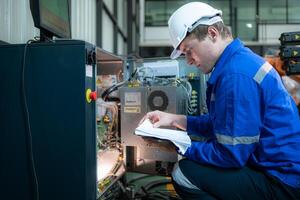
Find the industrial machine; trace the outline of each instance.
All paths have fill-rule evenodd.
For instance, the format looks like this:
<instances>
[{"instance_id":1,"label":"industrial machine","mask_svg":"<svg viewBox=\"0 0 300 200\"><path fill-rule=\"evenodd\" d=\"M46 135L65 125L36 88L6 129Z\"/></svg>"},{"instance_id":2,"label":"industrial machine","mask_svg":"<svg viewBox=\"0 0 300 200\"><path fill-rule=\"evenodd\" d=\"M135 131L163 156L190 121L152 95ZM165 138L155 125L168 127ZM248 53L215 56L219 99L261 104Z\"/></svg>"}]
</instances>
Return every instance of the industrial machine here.
<instances>
[{"instance_id":1,"label":"industrial machine","mask_svg":"<svg viewBox=\"0 0 300 200\"><path fill-rule=\"evenodd\" d=\"M56 199L91 200L99 199L108 192L109 188L120 178L125 171L122 158L122 150L116 138L118 133L118 107L115 103L111 103L107 110L100 108L108 114L114 114L112 122L108 117L106 122L97 119L98 111L96 107L97 101L96 85L97 69L100 71L113 62L123 63L122 59L83 41L70 40L60 41L46 43L34 42L30 44L10 45L0 45L1 70L0 87L3 94L0 99L0 105L1 111L0 115L1 167L1 195L4 199L14 199L33 200L38 196L40 200Z\"/></svg>"},{"instance_id":2,"label":"industrial machine","mask_svg":"<svg viewBox=\"0 0 300 200\"><path fill-rule=\"evenodd\" d=\"M172 163L178 160L178 154L168 152L146 142L141 138L132 134L142 116L153 110L160 110L173 113L183 114L187 113L192 114L200 113L202 98L200 91L201 86L193 78L195 87L184 78L188 73L181 73L178 62L161 62L157 64L128 60L114 55L83 41L69 39L71 35L69 5L67 0L59 1L30 0L30 6L35 26L40 29L40 37L36 37L24 44L5 44L0 46L0 87L2 94L0 100L0 129L1 195L2 199L43 200L63 200L67 199L78 200L113 199L117 198L122 188L120 180L126 169L158 174L169 174L172 169ZM54 36L66 38L53 40Z\"/></svg>"},{"instance_id":3,"label":"industrial machine","mask_svg":"<svg viewBox=\"0 0 300 200\"><path fill-rule=\"evenodd\" d=\"M138 136L134 135L134 130L141 118L148 112L154 110L160 110L173 113L183 114L187 113L190 96L192 89L185 78L167 77L146 78L145 82L139 82L137 77L142 77L137 75L131 79L122 77L127 73L128 67L122 59L83 41L71 40L60 40L51 42L32 41L26 44L0 46L1 73L0 86L3 95L0 99L1 161L1 173L2 196L7 199L15 199L32 200L38 197L42 200L59 199L104 199L117 194L120 189L117 184L124 173L125 169L130 170L156 174L169 174L172 170L172 164L178 160L178 155L161 149L157 146L148 143ZM111 89L107 98L101 98L102 94L95 91L104 92L111 87L116 88L115 93L111 98ZM113 80L110 85L104 84L105 80ZM111 75L116 75L116 83L113 79Z\"/></svg>"},{"instance_id":4,"label":"industrial machine","mask_svg":"<svg viewBox=\"0 0 300 200\"><path fill-rule=\"evenodd\" d=\"M55 0L51 1L39 0L29 0L32 15L35 27L40 30L40 36L35 37L24 44L5 44L0 46L0 88L3 94L0 98L0 146L1 154L0 158L1 166L0 180L1 186L1 198L13 200L46 200L50 199L63 200L67 199L78 200L89 200L113 198L117 196L119 188L113 186L122 176L125 170L123 163L123 152L120 142L119 119L119 108L116 102L109 103L97 101L96 81L104 82L105 77L100 77L107 69L117 66L123 68L123 59L85 42L71 39L70 0ZM122 72L117 76L122 79Z\"/></svg>"},{"instance_id":5,"label":"industrial machine","mask_svg":"<svg viewBox=\"0 0 300 200\"><path fill-rule=\"evenodd\" d=\"M200 95L202 91L200 92L201 85L200 80L205 78L203 74L200 74L197 70L193 72L189 71L185 63L161 58L156 60L146 60L134 62L136 69L133 73L132 79L119 88L119 94L121 101L121 139L124 150L126 165L128 170L154 174L160 174L167 175L171 173L173 164L179 159L178 154L167 150L161 147L161 145L171 145L166 141L160 141L152 143L134 134L135 129L144 115L148 112L156 110L178 114L198 114L203 111L201 104L201 99L203 99ZM188 74L192 74L196 77L187 77ZM196 86L192 87L191 82Z\"/></svg>"},{"instance_id":6,"label":"industrial machine","mask_svg":"<svg viewBox=\"0 0 300 200\"><path fill-rule=\"evenodd\" d=\"M185 114L186 110L186 96L182 87L177 87L177 85L173 85L164 86L160 85L156 86L129 87L128 85L120 89L121 103L121 128L122 144L128 148L134 148L126 154L127 161L126 163L131 170L153 173L166 174L170 173L171 167L169 162L175 162L179 159L176 153L163 150L157 146L148 144L147 142L139 136L134 135L134 131L142 117L148 112L156 110L159 110L172 113ZM133 155L127 155L132 153Z\"/></svg>"},{"instance_id":7,"label":"industrial machine","mask_svg":"<svg viewBox=\"0 0 300 200\"><path fill-rule=\"evenodd\" d=\"M120 180L124 173L125 169L165 175L170 173L172 169L172 164L178 160L178 155L161 149L146 142L140 137L133 134L142 116L153 110L159 110L180 114L198 114L202 112L204 99L202 90L205 77L194 72L182 71L182 62L157 60L153 63L144 61L125 59L114 55L83 41L71 40L70 4L68 0L29 0L34 23L36 28L40 29L40 36L34 38L23 44L5 44L0 46L0 87L2 94L0 98L0 155L1 171L0 175L1 191L1 198L13 200L63 200L68 199L77 200L116 199L122 188ZM167 141L158 141L163 144Z\"/></svg>"}]
</instances>

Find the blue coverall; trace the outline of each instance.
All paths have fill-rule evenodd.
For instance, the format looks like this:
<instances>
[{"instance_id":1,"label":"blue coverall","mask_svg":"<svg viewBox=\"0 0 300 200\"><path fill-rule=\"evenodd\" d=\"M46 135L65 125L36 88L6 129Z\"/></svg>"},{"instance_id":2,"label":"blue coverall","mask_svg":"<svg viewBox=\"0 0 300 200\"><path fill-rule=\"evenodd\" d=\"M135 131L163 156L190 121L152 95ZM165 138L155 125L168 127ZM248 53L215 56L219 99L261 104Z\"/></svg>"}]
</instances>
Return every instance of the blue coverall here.
<instances>
[{"instance_id":1,"label":"blue coverall","mask_svg":"<svg viewBox=\"0 0 300 200\"><path fill-rule=\"evenodd\" d=\"M268 179L287 187L294 191L299 192L300 184L300 122L298 112L295 103L284 87L278 74L272 66L263 59L244 46L239 39L235 39L226 48L218 60L208 81L207 86L207 103L209 114L198 116L187 116L187 131L189 135L196 135L203 139L200 141L192 141L191 145L184 154L188 161L182 162L190 162L194 161L196 167L189 168L189 165L179 164L180 173L186 176L188 182L192 185L192 189L198 189L213 194L213 191L205 191L201 185L200 181L202 177L197 177L196 172L194 175L188 174L201 169L201 167L208 166L215 167L224 171L232 169L240 170L245 167L256 170ZM175 185L180 186L177 182L175 177ZM274 195L271 190L269 195ZM254 177L253 184L256 184ZM214 194L216 198L219 194ZM195 181L199 178L199 182Z\"/></svg>"}]
</instances>

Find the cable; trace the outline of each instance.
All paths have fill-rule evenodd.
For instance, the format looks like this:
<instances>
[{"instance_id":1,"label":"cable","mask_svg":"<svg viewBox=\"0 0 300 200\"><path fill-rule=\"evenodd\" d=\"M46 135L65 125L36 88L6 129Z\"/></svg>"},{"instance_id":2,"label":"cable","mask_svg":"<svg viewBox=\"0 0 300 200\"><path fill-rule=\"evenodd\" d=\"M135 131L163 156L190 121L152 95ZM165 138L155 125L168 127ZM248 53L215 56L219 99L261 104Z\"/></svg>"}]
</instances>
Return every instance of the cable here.
<instances>
[{"instance_id":1,"label":"cable","mask_svg":"<svg viewBox=\"0 0 300 200\"><path fill-rule=\"evenodd\" d=\"M147 78L151 78L149 79L153 81L154 79L155 81L155 77L154 70L152 68L148 67L140 67L138 68L137 69L137 77L138 75L137 79L142 82L147 82ZM149 77L149 73L150 71L150 75Z\"/></svg>"},{"instance_id":2,"label":"cable","mask_svg":"<svg viewBox=\"0 0 300 200\"><path fill-rule=\"evenodd\" d=\"M26 54L28 45L32 42L35 42L35 40L30 40L25 44L23 56L22 73L22 77L21 84L22 94L24 106L24 112L26 123L27 132L26 139L29 156L29 160L30 168L32 171L33 176L34 194L35 194L34 197L35 200L39 200L39 187L38 180L36 172L33 154L32 139L31 127L30 123L30 119L27 102L26 98L25 81L25 76L26 58Z\"/></svg>"},{"instance_id":3,"label":"cable","mask_svg":"<svg viewBox=\"0 0 300 200\"><path fill-rule=\"evenodd\" d=\"M131 75L128 80L129 81L133 80L131 79L134 78L138 70L138 68L135 69L135 70Z\"/></svg>"},{"instance_id":4,"label":"cable","mask_svg":"<svg viewBox=\"0 0 300 200\"><path fill-rule=\"evenodd\" d=\"M114 91L118 89L118 88L123 85L128 81L125 81L118 83L108 88L102 93L101 98L105 101L106 101L109 95L110 94Z\"/></svg>"},{"instance_id":5,"label":"cable","mask_svg":"<svg viewBox=\"0 0 300 200\"><path fill-rule=\"evenodd\" d=\"M161 180L158 180L152 181L144 186L141 187L137 192L138 195L140 196L144 196L149 197L149 190L154 187L160 185L171 183L171 180L169 179L165 179Z\"/></svg>"},{"instance_id":6,"label":"cable","mask_svg":"<svg viewBox=\"0 0 300 200\"><path fill-rule=\"evenodd\" d=\"M120 82L104 90L104 91L101 96L101 98L105 101L109 100L113 101L116 100L120 100L118 99L114 99L113 97L109 97L109 93L110 94L114 91L118 89L119 87L124 85L126 83L132 80L136 75L138 71L137 67L135 70L128 79L128 80Z\"/></svg>"}]
</instances>

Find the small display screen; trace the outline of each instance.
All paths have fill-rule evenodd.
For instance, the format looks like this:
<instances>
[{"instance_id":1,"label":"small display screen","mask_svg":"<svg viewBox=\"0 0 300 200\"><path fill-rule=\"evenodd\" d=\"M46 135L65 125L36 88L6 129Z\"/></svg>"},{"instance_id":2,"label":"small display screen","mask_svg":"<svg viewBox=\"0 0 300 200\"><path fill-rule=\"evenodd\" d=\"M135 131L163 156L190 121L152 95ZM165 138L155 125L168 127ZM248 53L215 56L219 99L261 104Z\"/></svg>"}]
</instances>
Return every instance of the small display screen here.
<instances>
[{"instance_id":1,"label":"small display screen","mask_svg":"<svg viewBox=\"0 0 300 200\"><path fill-rule=\"evenodd\" d=\"M41 26L45 29L51 32L60 37L70 38L71 36L70 24L69 7L68 0L40 0L40 18Z\"/></svg>"}]
</instances>

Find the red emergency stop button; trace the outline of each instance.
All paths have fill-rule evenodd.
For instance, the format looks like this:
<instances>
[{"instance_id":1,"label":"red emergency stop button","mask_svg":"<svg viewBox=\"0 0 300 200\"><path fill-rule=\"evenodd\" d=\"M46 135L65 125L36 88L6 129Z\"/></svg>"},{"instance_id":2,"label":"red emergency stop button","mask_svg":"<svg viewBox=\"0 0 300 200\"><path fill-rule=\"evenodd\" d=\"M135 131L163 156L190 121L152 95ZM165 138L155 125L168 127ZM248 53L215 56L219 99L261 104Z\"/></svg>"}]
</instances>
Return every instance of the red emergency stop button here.
<instances>
[{"instance_id":1,"label":"red emergency stop button","mask_svg":"<svg viewBox=\"0 0 300 200\"><path fill-rule=\"evenodd\" d=\"M91 100L96 101L97 99L97 93L98 92L94 91L92 92L91 92L89 97L90 97Z\"/></svg>"},{"instance_id":2,"label":"red emergency stop button","mask_svg":"<svg viewBox=\"0 0 300 200\"><path fill-rule=\"evenodd\" d=\"M97 99L97 92L95 91L90 90L92 89L87 89L86 92L86 101L89 103L91 103L91 101L96 101Z\"/></svg>"}]
</instances>

